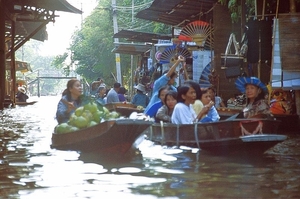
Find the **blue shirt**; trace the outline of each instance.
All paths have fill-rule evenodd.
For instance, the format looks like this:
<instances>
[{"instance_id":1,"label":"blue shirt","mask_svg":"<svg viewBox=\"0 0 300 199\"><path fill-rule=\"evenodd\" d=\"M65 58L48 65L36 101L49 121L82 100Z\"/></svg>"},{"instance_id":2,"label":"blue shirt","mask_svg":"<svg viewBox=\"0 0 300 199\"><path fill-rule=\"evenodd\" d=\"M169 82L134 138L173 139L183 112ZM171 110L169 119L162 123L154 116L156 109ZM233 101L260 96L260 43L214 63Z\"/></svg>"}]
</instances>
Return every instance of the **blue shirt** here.
<instances>
[{"instance_id":1,"label":"blue shirt","mask_svg":"<svg viewBox=\"0 0 300 199\"><path fill-rule=\"evenodd\" d=\"M163 103L160 101L159 101L155 103L146 111L144 113L149 116L152 117L156 116L156 112L157 113L159 108L163 106Z\"/></svg>"},{"instance_id":2,"label":"blue shirt","mask_svg":"<svg viewBox=\"0 0 300 199\"><path fill-rule=\"evenodd\" d=\"M67 113L68 107L63 101L63 100L68 101L66 96L65 94L59 102L57 107L56 118L59 124L68 122L68 120L69 120L72 113L74 113L74 110L70 111L72 112ZM78 101L72 101L74 102L74 106L77 108L81 106L82 105L77 102Z\"/></svg>"},{"instance_id":3,"label":"blue shirt","mask_svg":"<svg viewBox=\"0 0 300 199\"><path fill-rule=\"evenodd\" d=\"M149 101L149 99L147 95L142 93L138 93L135 95L134 96L131 103L136 105L139 106L143 106L144 108L148 105Z\"/></svg>"},{"instance_id":4,"label":"blue shirt","mask_svg":"<svg viewBox=\"0 0 300 199\"><path fill-rule=\"evenodd\" d=\"M120 102L118 94L114 89L111 89L108 93L106 97L107 97L107 103L109 103Z\"/></svg>"},{"instance_id":5,"label":"blue shirt","mask_svg":"<svg viewBox=\"0 0 300 199\"><path fill-rule=\"evenodd\" d=\"M158 97L158 93L160 89L161 88L166 85L167 85L169 80L171 79L165 75L167 74L165 74L163 75L154 82L153 90L152 93L153 93L149 103L146 108L144 112L146 115L147 113L147 112L151 107L155 103L160 101L160 98ZM172 85L170 86L172 90L177 91L177 89L173 86Z\"/></svg>"},{"instance_id":6,"label":"blue shirt","mask_svg":"<svg viewBox=\"0 0 300 199\"><path fill-rule=\"evenodd\" d=\"M220 117L215 107L213 105L210 110L208 112L206 116L199 121L203 123L208 122L215 122L219 121Z\"/></svg>"}]
</instances>

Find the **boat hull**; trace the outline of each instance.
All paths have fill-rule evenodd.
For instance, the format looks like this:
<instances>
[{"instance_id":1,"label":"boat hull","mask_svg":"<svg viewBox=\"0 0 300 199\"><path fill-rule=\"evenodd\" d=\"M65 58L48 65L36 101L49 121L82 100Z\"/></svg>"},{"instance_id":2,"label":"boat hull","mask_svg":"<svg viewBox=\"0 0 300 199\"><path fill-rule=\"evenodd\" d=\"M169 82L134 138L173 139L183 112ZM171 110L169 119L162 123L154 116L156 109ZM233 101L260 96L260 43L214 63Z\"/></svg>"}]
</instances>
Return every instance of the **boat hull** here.
<instances>
[{"instance_id":1,"label":"boat hull","mask_svg":"<svg viewBox=\"0 0 300 199\"><path fill-rule=\"evenodd\" d=\"M152 123L150 122L139 120L121 119L123 120L116 120L106 121L97 125L73 132L61 134L53 133L52 136L52 142L51 147L62 150L73 150L85 152L97 152L104 153L125 154L132 146L138 137L141 136L145 129L147 129Z\"/></svg>"},{"instance_id":2,"label":"boat hull","mask_svg":"<svg viewBox=\"0 0 300 199\"><path fill-rule=\"evenodd\" d=\"M132 112L142 113L144 111L135 107L137 106L133 105L135 104L128 103L124 104L126 103L109 103L111 104L106 104L105 107L110 111L115 111L119 113L120 113L120 115L125 117L129 117Z\"/></svg>"},{"instance_id":3,"label":"boat hull","mask_svg":"<svg viewBox=\"0 0 300 199\"><path fill-rule=\"evenodd\" d=\"M165 124L154 124L146 131L147 139L148 139L157 143L172 146L179 146L183 145L187 146L196 147L212 152L248 151L249 152L254 151L259 152L263 152L286 139L286 136L278 135L277 130L280 122L275 120L259 119L243 119L239 120L223 121L217 122L185 125ZM251 141L250 137L254 138Z\"/></svg>"}]
</instances>

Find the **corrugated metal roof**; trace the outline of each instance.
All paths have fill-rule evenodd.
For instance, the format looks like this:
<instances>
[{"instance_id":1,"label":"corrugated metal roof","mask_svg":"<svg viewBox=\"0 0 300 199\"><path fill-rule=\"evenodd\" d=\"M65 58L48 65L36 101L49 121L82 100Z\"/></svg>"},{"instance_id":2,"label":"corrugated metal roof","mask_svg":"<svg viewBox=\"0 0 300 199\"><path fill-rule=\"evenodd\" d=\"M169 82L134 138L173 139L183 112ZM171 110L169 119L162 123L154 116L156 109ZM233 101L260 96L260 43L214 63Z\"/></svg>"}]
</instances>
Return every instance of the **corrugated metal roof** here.
<instances>
[{"instance_id":1,"label":"corrugated metal roof","mask_svg":"<svg viewBox=\"0 0 300 199\"><path fill-rule=\"evenodd\" d=\"M154 0L150 7L137 13L136 17L147 20L154 21L174 26L183 27L188 23L197 20L202 20L207 21L212 20L212 10L214 6L219 0Z\"/></svg>"},{"instance_id":2,"label":"corrugated metal roof","mask_svg":"<svg viewBox=\"0 0 300 199\"><path fill-rule=\"evenodd\" d=\"M125 54L136 55L140 55L144 54L150 50L152 46L150 45L145 44L141 44L123 43L115 43L115 48L111 51L115 53Z\"/></svg>"},{"instance_id":3,"label":"corrugated metal roof","mask_svg":"<svg viewBox=\"0 0 300 199\"><path fill-rule=\"evenodd\" d=\"M133 31L127 30L122 30L112 36L115 38L126 38L127 41L138 42L145 42L154 43L158 43L158 40L171 40L172 38L172 36L170 35L166 35L150 33Z\"/></svg>"}]
</instances>

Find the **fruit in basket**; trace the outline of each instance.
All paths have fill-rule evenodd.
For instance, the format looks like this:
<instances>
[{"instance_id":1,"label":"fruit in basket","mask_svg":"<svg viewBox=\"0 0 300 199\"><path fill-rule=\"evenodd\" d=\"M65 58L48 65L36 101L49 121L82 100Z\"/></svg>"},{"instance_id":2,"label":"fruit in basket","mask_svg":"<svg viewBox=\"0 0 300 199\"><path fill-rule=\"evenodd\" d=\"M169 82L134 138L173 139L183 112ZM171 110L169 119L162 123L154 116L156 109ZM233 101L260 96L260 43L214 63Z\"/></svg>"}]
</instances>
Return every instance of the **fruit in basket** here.
<instances>
[{"instance_id":1,"label":"fruit in basket","mask_svg":"<svg viewBox=\"0 0 300 199\"><path fill-rule=\"evenodd\" d=\"M75 111L75 115L77 116L81 116L84 111L84 107L78 107Z\"/></svg>"},{"instance_id":2,"label":"fruit in basket","mask_svg":"<svg viewBox=\"0 0 300 199\"><path fill-rule=\"evenodd\" d=\"M104 112L99 110L97 110L97 111L93 113L93 120L96 122L100 123L101 119L103 116Z\"/></svg>"},{"instance_id":3,"label":"fruit in basket","mask_svg":"<svg viewBox=\"0 0 300 199\"><path fill-rule=\"evenodd\" d=\"M74 125L80 129L83 128L87 127L87 125L88 125L90 121L89 121L84 117L82 116L78 116L80 117L76 117L74 121Z\"/></svg>"},{"instance_id":4,"label":"fruit in basket","mask_svg":"<svg viewBox=\"0 0 300 199\"><path fill-rule=\"evenodd\" d=\"M62 133L66 133L71 132L71 129L72 127L66 123L62 123L58 125L55 127L55 132L61 134Z\"/></svg>"},{"instance_id":5,"label":"fruit in basket","mask_svg":"<svg viewBox=\"0 0 300 199\"><path fill-rule=\"evenodd\" d=\"M115 112L117 111L112 111L111 113L110 111L109 118L112 119L119 118L120 117L119 113Z\"/></svg>"},{"instance_id":6,"label":"fruit in basket","mask_svg":"<svg viewBox=\"0 0 300 199\"><path fill-rule=\"evenodd\" d=\"M96 103L94 102L90 102L84 105L84 110L87 110L91 112L92 113L96 112L98 109L98 107Z\"/></svg>"},{"instance_id":7,"label":"fruit in basket","mask_svg":"<svg viewBox=\"0 0 300 199\"><path fill-rule=\"evenodd\" d=\"M84 110L84 111L81 116L85 117L89 122L93 120L93 114L88 110Z\"/></svg>"}]
</instances>

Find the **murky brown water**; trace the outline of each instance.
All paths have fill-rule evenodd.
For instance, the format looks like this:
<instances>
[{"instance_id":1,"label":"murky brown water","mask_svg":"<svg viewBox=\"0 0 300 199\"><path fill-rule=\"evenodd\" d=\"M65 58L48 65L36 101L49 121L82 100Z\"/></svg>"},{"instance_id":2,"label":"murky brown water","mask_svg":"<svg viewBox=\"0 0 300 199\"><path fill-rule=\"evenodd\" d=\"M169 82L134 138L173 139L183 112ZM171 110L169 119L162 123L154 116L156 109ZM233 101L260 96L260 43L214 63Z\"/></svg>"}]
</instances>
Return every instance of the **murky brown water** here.
<instances>
[{"instance_id":1,"label":"murky brown water","mask_svg":"<svg viewBox=\"0 0 300 199\"><path fill-rule=\"evenodd\" d=\"M121 159L117 157L106 158L100 157L96 154L83 154L73 151L61 151L50 148L52 131L56 123L54 119L58 97L41 97L35 105L4 110L0 115L1 119L0 128L0 198L80 198L120 198L125 199L144 198L148 199L157 198L171 199L182 198L300 198L300 134L291 134L288 140L276 146L266 154L254 157L218 156L213 156L194 149L183 147L179 149L162 147L145 140L140 143L139 150L133 151Z\"/></svg>"}]
</instances>

